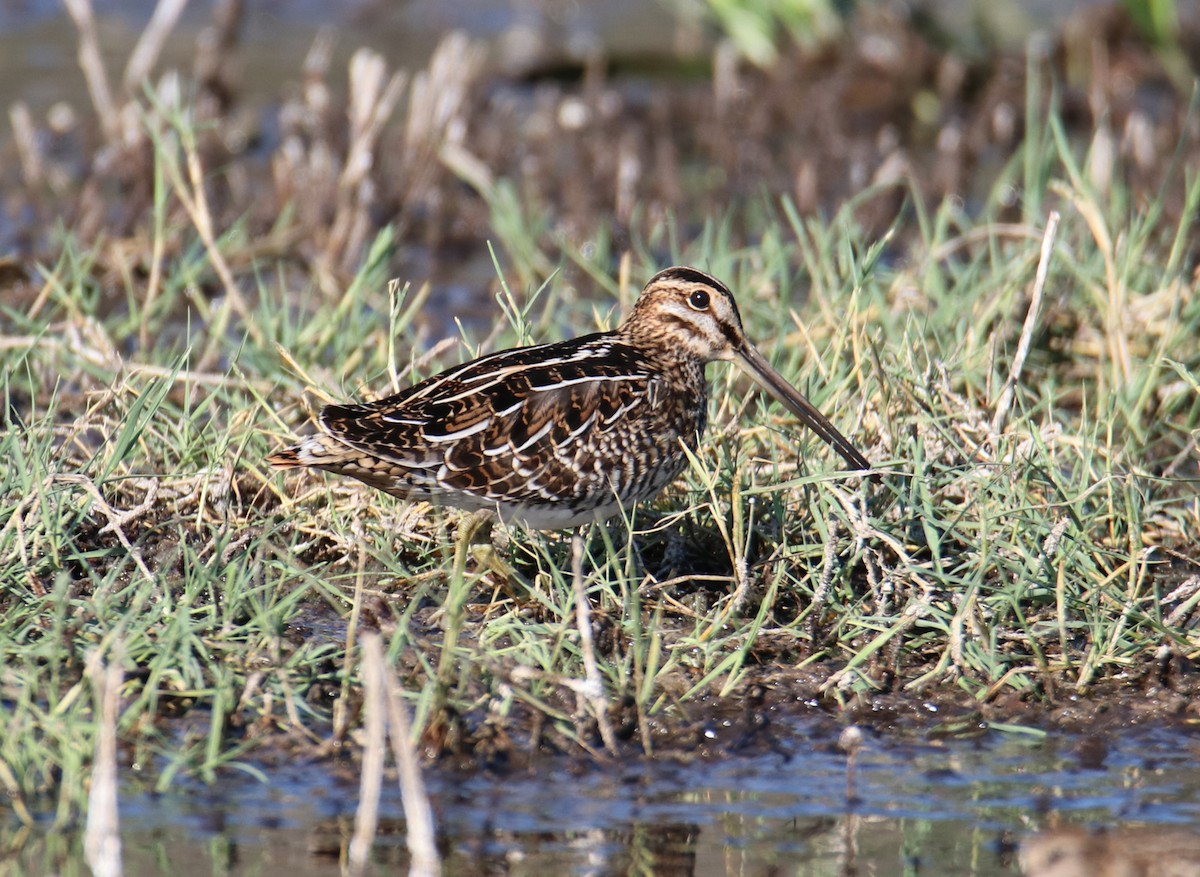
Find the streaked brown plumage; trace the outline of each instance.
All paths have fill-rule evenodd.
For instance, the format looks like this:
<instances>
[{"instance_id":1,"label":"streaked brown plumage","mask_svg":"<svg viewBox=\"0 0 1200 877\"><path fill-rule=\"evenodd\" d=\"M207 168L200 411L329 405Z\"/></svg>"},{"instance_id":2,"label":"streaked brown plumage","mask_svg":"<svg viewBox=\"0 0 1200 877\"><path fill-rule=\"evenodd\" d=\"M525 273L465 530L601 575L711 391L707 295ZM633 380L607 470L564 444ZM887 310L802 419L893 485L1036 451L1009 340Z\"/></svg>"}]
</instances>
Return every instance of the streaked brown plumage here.
<instances>
[{"instance_id":1,"label":"streaked brown plumage","mask_svg":"<svg viewBox=\"0 0 1200 877\"><path fill-rule=\"evenodd\" d=\"M654 496L685 468L683 445L695 450L706 425L708 400L704 366L714 360L735 361L858 470L871 467L865 457L748 343L732 293L718 280L693 268L671 267L652 278L619 328L557 343L500 351L447 370L394 395L368 404L327 406L320 412L320 432L267 458L274 467L313 467L356 478L403 499L426 500L465 509L495 508L499 515L541 529L565 528L606 517Z\"/></svg>"}]
</instances>

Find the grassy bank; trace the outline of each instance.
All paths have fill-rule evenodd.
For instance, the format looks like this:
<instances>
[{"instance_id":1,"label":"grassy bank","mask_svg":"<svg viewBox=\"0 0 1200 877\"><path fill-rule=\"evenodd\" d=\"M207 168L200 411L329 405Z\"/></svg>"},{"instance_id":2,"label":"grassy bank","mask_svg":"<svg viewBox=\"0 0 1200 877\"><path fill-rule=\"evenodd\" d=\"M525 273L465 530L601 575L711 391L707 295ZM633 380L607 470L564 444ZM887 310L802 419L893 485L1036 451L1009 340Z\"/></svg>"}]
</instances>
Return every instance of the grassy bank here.
<instances>
[{"instance_id":1,"label":"grassy bank","mask_svg":"<svg viewBox=\"0 0 1200 877\"><path fill-rule=\"evenodd\" d=\"M112 243L62 231L57 261L21 282L21 306L3 305L0 513L0 782L21 816L53 806L63 820L77 812L93 747L94 703L86 662L97 651L124 665L120 757L166 786L181 772L211 776L281 751L320 757L355 739L360 725L359 635L378 629L413 701L426 752L489 759L542 750L654 752L694 748L708 719L743 714L747 704L815 697L830 708L864 702L883 691L972 702L1050 702L1115 679L1169 684L1179 658L1195 659L1199 518L1196 433L1200 426L1200 309L1193 275L1197 178L1175 168L1166 185L1186 199L1181 221L1163 221L1163 202L1133 199L1116 171L1098 175L1096 150L1070 143L1059 122L1032 100L1025 143L971 214L950 201L932 211L900 181L887 189L908 196L887 236L864 233L852 202L828 220L800 214L787 199L739 202L687 241L670 222L652 223L621 252L605 238L545 247L545 230L504 179L488 183L500 328L444 343L421 332L423 312L440 306L420 284L388 284L395 235L381 232L348 288L329 290L325 274L300 274L235 225L217 228L204 200L197 134L186 111L160 107L143 120L153 145L152 221L124 273L97 273L97 252ZM692 263L726 280L738 296L748 335L886 474L878 488L841 475L833 455L735 373L714 365L711 431L685 477L626 524L588 532L577 574L566 537L510 531L455 566L453 514L402 503L342 479L270 472L262 457L301 429L322 401L381 395L479 352L611 326L651 272L669 263ZM579 633L579 587L587 594L593 643Z\"/></svg>"}]
</instances>

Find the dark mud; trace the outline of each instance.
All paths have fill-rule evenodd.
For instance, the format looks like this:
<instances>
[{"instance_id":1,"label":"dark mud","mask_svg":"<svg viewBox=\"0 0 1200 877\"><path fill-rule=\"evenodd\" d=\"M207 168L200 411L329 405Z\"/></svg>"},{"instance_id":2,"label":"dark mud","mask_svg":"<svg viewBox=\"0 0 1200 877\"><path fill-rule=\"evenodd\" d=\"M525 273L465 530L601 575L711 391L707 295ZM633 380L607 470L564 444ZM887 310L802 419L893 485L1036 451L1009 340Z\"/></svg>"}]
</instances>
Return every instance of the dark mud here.
<instances>
[{"instance_id":1,"label":"dark mud","mask_svg":"<svg viewBox=\"0 0 1200 877\"><path fill-rule=\"evenodd\" d=\"M616 733L621 758L665 760L685 764L723 758L785 753L797 744L796 728L836 749L839 734L850 724L881 738L952 740L984 738L999 727L1078 737L1082 759L1102 763L1110 742L1139 729L1171 729L1185 737L1200 730L1200 667L1167 644L1120 673L1104 675L1086 687L1073 686L1067 673L1030 674L1034 682L1022 690L999 683L982 692L976 683L957 685L953 676L939 671L927 685L913 682L934 671L937 660L906 651L902 665L888 658L858 667L851 689L837 661L805 662L811 656L788 635L786 650L773 649L771 634L763 632L748 657L745 681L728 694L706 693L680 699L700 678L682 671L660 681L671 705L650 716L640 716L632 700L611 701L608 717ZM605 761L603 744L593 718L579 714L576 698L566 687L541 695L541 709L514 703L500 720L490 709L497 682L525 683L504 678L513 668L497 664L476 675L464 699L479 706L466 714L447 709L432 719L423 739L423 752L436 764L457 770L526 771L545 759L572 755ZM308 729L316 735L283 734L245 722L240 732L269 745L255 750L261 760L354 758L359 748L330 741L329 728L318 721ZM439 622L422 620L440 611L433 603L412 613L408 628L415 647L398 655L396 669L402 682L420 689L443 635ZM286 636L293 646L340 648L345 643L345 620L327 606L314 604L291 621ZM377 595L366 602L361 620L362 628L390 632L406 604ZM319 713L328 711L342 692L335 680L340 667L330 662L327 682L315 679L305 698ZM459 642L470 643L488 621L489 606L485 601L467 604L467 624ZM593 619L599 649L628 647L605 633L607 621L600 612ZM546 718L549 712L576 717L570 738ZM690 630L663 622L665 643ZM352 690L352 715L362 708Z\"/></svg>"}]
</instances>

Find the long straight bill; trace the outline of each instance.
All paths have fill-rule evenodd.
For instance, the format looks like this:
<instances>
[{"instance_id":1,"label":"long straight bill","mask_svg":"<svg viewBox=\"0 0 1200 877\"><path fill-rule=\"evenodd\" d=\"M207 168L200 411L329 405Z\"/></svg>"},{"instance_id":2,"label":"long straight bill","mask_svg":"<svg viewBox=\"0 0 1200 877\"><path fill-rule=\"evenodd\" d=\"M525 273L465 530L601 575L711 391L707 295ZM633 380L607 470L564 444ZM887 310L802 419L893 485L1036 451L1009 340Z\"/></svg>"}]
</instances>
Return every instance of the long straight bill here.
<instances>
[{"instance_id":1,"label":"long straight bill","mask_svg":"<svg viewBox=\"0 0 1200 877\"><path fill-rule=\"evenodd\" d=\"M870 469L871 465L864 455L833 425L831 421L780 375L756 349L747 343L736 351L736 361L765 389L842 456L849 465L856 469Z\"/></svg>"}]
</instances>

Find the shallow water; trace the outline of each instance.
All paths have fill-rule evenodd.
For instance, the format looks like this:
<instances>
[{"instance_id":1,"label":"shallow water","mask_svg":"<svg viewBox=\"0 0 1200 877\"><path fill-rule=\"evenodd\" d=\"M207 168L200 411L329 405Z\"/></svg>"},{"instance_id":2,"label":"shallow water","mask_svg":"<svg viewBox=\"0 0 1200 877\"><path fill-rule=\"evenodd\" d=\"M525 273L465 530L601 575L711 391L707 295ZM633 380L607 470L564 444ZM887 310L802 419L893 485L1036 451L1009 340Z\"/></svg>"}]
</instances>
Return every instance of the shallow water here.
<instances>
[{"instance_id":1,"label":"shallow water","mask_svg":"<svg viewBox=\"0 0 1200 877\"><path fill-rule=\"evenodd\" d=\"M1049 824L1200 826L1200 763L1196 735L1185 729L1133 729L1104 739L985 730L972 740L866 736L848 795L847 758L826 731L800 724L781 731L777 752L683 763L643 759L604 769L550 758L528 772L467 774L434 768L426 772L448 874L600 875L634 873L669 875L738 875L749 874L996 875L1017 873L1012 843ZM319 763L267 769L268 784L232 771L212 786L185 783L162 795L147 794L127 782L122 798L121 823L126 875L288 874L295 877L339 874L339 855L353 819L358 783L347 771ZM87 874L76 835L18 835L10 824L0 839L18 873ZM393 783L385 786L380 837L374 853L377 873L391 873L406 862L401 801Z\"/></svg>"},{"instance_id":2,"label":"shallow water","mask_svg":"<svg viewBox=\"0 0 1200 877\"><path fill-rule=\"evenodd\" d=\"M340 88L351 53L363 46L382 53L390 65L414 71L424 66L438 40L447 32L460 29L475 38L502 42L498 51L510 44L517 64L532 51L525 45L531 40L552 44L555 52L579 55L596 43L618 53L644 57L657 51L672 35L676 22L665 4L626 0L556 4L515 4L498 0L413 0L394 4L370 2L318 3L311 0L276 0L246 5L240 36L239 68L242 97L254 105L277 102L285 91L296 87L303 76L303 62L320 27L326 27L334 38L331 83ZM78 33L59 0L30 0L20 3L0 3L0 105L6 109L19 98L39 112L59 100L72 101L80 112L88 109L86 86L76 58ZM111 77L117 78L157 5L153 0L93 0L99 40ZM191 4L165 44L159 69L191 70L198 33L212 23L212 4Z\"/></svg>"}]
</instances>

